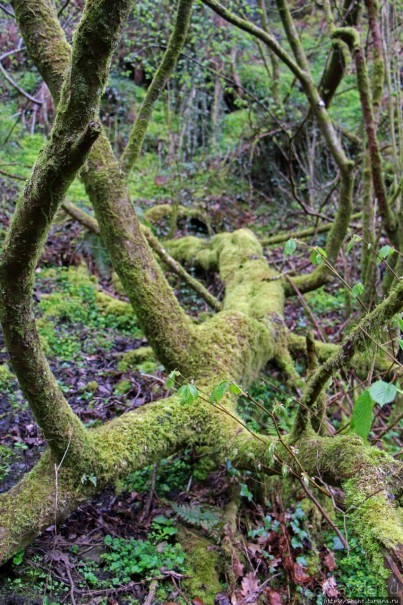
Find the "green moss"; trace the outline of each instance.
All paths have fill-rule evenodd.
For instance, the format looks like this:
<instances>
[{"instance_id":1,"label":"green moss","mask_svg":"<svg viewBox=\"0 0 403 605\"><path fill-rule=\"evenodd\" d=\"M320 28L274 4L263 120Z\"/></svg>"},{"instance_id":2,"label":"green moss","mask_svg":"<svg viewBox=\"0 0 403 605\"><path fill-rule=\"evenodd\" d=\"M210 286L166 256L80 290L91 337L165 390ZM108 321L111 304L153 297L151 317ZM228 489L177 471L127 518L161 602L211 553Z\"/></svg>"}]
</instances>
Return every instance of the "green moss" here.
<instances>
[{"instance_id":1,"label":"green moss","mask_svg":"<svg viewBox=\"0 0 403 605\"><path fill-rule=\"evenodd\" d=\"M91 347L101 346L107 349L112 346L112 340L109 333L111 329L120 329L123 333L138 334L137 321L130 304L112 297L105 293L98 290L96 277L90 276L85 266L76 267L43 270L40 278L45 288L52 289L51 294L43 294L39 306L41 316L37 322L42 344L47 355L55 355L64 360L70 360L81 353L83 345L74 332L78 325L94 329L94 337L85 341L84 346L90 352Z\"/></svg>"},{"instance_id":2,"label":"green moss","mask_svg":"<svg viewBox=\"0 0 403 605\"><path fill-rule=\"evenodd\" d=\"M97 291L96 294L96 302L102 313L113 322L120 326L127 325L134 322L135 318L132 306L126 302L115 298L103 292Z\"/></svg>"},{"instance_id":3,"label":"green moss","mask_svg":"<svg viewBox=\"0 0 403 605\"><path fill-rule=\"evenodd\" d=\"M155 357L152 347L144 346L137 349L128 351L123 353L118 364L118 370L122 372L132 369L136 369L141 363L146 362L156 365Z\"/></svg>"},{"instance_id":4,"label":"green moss","mask_svg":"<svg viewBox=\"0 0 403 605\"><path fill-rule=\"evenodd\" d=\"M121 380L114 388L114 394L119 395L123 395L129 391L132 387L132 385L130 380Z\"/></svg>"},{"instance_id":5,"label":"green moss","mask_svg":"<svg viewBox=\"0 0 403 605\"><path fill-rule=\"evenodd\" d=\"M377 577L382 594L386 597L386 582L390 575L390 569L385 566L385 549L394 549L403 543L403 528L398 513L389 499L388 493L383 489L376 491L376 472L374 472L373 477L369 477L370 482L365 484L362 477L357 476L348 480L343 484L346 494L346 505L351 520L351 524L369 560L372 572Z\"/></svg>"},{"instance_id":6,"label":"green moss","mask_svg":"<svg viewBox=\"0 0 403 605\"><path fill-rule=\"evenodd\" d=\"M205 605L214 605L216 594L222 591L222 586L219 580L218 571L220 567L220 555L218 550L208 541L199 536L195 531L180 527L178 534L178 538L186 554L187 561L191 568L190 578L185 580L184 583L186 590L192 599L196 597L202 600Z\"/></svg>"},{"instance_id":7,"label":"green moss","mask_svg":"<svg viewBox=\"0 0 403 605\"><path fill-rule=\"evenodd\" d=\"M15 378L14 374L11 371L7 364L1 364L0 367L0 389L3 391L7 391L12 383L14 382Z\"/></svg>"},{"instance_id":8,"label":"green moss","mask_svg":"<svg viewBox=\"0 0 403 605\"><path fill-rule=\"evenodd\" d=\"M98 382L94 380L89 382L84 386L82 390L90 393L94 393L98 388Z\"/></svg>"}]
</instances>

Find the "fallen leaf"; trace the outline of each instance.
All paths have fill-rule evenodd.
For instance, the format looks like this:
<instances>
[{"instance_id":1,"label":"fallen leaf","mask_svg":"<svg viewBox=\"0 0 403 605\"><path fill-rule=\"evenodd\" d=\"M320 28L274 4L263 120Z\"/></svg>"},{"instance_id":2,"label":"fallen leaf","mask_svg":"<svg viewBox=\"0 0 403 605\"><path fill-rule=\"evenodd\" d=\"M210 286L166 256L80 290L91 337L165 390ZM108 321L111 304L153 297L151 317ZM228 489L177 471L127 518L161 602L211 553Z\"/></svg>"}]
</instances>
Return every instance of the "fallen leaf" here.
<instances>
[{"instance_id":1,"label":"fallen leaf","mask_svg":"<svg viewBox=\"0 0 403 605\"><path fill-rule=\"evenodd\" d=\"M270 589L268 593L269 601L270 605L283 605L282 599L280 593Z\"/></svg>"},{"instance_id":2,"label":"fallen leaf","mask_svg":"<svg viewBox=\"0 0 403 605\"><path fill-rule=\"evenodd\" d=\"M329 551L326 555L323 560L325 566L331 571L332 571L336 568L336 564L335 557L333 552Z\"/></svg>"},{"instance_id":3,"label":"fallen leaf","mask_svg":"<svg viewBox=\"0 0 403 605\"><path fill-rule=\"evenodd\" d=\"M244 567L236 553L234 553L232 559L232 568L234 575L236 578L240 578L243 576L244 572Z\"/></svg>"},{"instance_id":4,"label":"fallen leaf","mask_svg":"<svg viewBox=\"0 0 403 605\"><path fill-rule=\"evenodd\" d=\"M335 578L331 576L323 582L322 586L323 594L327 597L336 597L338 596L338 592L337 585Z\"/></svg>"},{"instance_id":5,"label":"fallen leaf","mask_svg":"<svg viewBox=\"0 0 403 605\"><path fill-rule=\"evenodd\" d=\"M257 599L259 590L259 579L255 576L253 572L249 572L243 579L242 582L242 586L241 593L244 598L244 602L249 605L253 605L257 603Z\"/></svg>"}]
</instances>

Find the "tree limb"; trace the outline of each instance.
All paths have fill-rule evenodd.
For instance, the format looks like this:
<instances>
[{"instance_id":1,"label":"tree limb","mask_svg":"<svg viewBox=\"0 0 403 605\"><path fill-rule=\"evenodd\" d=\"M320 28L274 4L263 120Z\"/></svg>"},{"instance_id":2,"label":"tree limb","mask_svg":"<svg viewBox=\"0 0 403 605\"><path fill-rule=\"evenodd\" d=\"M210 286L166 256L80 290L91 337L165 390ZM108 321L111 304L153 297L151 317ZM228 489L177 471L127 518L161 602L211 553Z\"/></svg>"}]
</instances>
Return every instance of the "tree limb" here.
<instances>
[{"instance_id":1,"label":"tree limb","mask_svg":"<svg viewBox=\"0 0 403 605\"><path fill-rule=\"evenodd\" d=\"M163 247L158 240L147 227L142 226L142 230L145 235L150 246L158 256L174 273L180 277L211 306L210 307L218 311L222 310L222 305L199 281L194 278L185 270L183 266L173 259ZM80 209L75 205L65 199L62 205L68 214L96 235L102 235L97 221L86 212Z\"/></svg>"},{"instance_id":2,"label":"tree limb","mask_svg":"<svg viewBox=\"0 0 403 605\"><path fill-rule=\"evenodd\" d=\"M36 164L22 196L18 202L0 257L0 317L11 363L17 375L21 387L54 454L61 459L68 449L70 455L77 455L83 443L88 444L87 432L64 398L43 353L32 309L35 268L54 217L69 186L82 166L92 145L100 134L100 125L95 121L103 88L106 82L110 58L130 6L130 0L119 0L111 11L107 0L97 0L86 6L76 33L70 71L64 84L59 105L51 135L46 146Z\"/></svg>"}]
</instances>

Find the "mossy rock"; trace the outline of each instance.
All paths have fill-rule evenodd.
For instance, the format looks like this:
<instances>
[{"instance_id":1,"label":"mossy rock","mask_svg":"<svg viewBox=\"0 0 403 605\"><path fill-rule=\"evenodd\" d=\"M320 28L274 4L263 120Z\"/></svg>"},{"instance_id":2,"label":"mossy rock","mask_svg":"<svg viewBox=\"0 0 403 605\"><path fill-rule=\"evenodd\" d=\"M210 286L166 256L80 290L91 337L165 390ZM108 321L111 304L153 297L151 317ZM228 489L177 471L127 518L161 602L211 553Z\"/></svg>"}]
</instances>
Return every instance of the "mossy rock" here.
<instances>
[{"instance_id":1,"label":"mossy rock","mask_svg":"<svg viewBox=\"0 0 403 605\"><path fill-rule=\"evenodd\" d=\"M137 349L128 351L123 353L118 363L118 370L121 372L125 372L132 369L139 369L143 366L143 371L149 371L144 368L155 368L151 370L154 371L158 366L152 347L144 346Z\"/></svg>"}]
</instances>

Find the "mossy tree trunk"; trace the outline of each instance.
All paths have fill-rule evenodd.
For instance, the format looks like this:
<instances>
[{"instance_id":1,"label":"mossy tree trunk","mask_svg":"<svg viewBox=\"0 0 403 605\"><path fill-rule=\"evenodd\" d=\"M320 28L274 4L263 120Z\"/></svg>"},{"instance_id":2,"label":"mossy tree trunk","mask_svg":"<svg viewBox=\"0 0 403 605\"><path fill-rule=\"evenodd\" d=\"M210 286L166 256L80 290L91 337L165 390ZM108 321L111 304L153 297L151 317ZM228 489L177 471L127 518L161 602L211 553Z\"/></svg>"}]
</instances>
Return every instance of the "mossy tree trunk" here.
<instances>
[{"instance_id":1,"label":"mossy tree trunk","mask_svg":"<svg viewBox=\"0 0 403 605\"><path fill-rule=\"evenodd\" d=\"M74 40L72 55L50 0L14 0L15 15L31 56L58 103L55 123L47 146L41 154L18 206L2 254L0 265L1 320L12 365L49 446L39 463L9 492L0 497L0 563L5 561L53 522L66 517L77 505L120 477L195 443L212 446L222 459L231 459L238 466L277 475L285 464L298 476L321 477L329 484L345 488L350 513L360 530L362 542L382 580L387 580L401 556L403 533L391 492L401 496L401 464L354 436L321 436L313 429L317 403L330 376L366 346L368 331L385 324L402 308L403 283L399 282L388 299L362 320L353 335L309 379L301 403L295 430L281 441L250 433L237 421L234 396L227 396L219 410L202 397L185 407L176 395L148 405L94 430L85 430L60 392L42 351L31 307L35 267L54 217L71 182L80 169L90 199L94 207L99 228L117 273L154 351L167 369L179 368L183 380L194 380L201 391L207 393L223 379L249 386L268 361L278 359L290 363L287 331L284 324L284 302L291 289L266 262L261 245L250 230L217 235L209 241L188 237L171 244L171 255L219 273L226 290L222 310L201 325L195 325L181 308L149 246L135 214L127 185L130 168L139 154L154 102L170 75L184 42L191 12L191 0L179 1L175 26L164 58L149 91L120 162L95 118L112 51L131 3L125 0L94 0L88 2ZM279 0L278 6L294 58L284 51L270 34L240 20L237 25L255 33L299 79L341 175L339 209L326 245L329 261L335 263L350 219L352 200L352 164L343 149L315 85L286 4ZM300 290L316 288L328 277L321 267L315 274L294 278ZM234 23L234 17L213 0L205 2ZM97 476L97 487L81 483L83 473ZM297 461L290 445L300 450ZM277 448L273 459L271 443ZM393 562L384 568L384 560Z\"/></svg>"}]
</instances>

